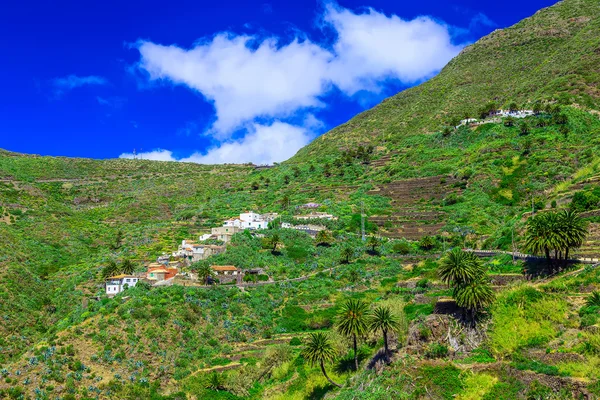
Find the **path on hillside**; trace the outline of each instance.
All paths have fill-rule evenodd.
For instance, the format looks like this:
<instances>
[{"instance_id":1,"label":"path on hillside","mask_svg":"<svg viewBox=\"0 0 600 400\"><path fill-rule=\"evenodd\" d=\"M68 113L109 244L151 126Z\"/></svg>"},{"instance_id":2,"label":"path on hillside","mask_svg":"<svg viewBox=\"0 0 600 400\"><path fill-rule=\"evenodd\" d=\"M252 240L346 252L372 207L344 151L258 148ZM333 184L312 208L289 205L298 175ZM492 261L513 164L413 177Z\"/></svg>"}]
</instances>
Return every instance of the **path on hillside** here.
<instances>
[{"instance_id":1,"label":"path on hillside","mask_svg":"<svg viewBox=\"0 0 600 400\"><path fill-rule=\"evenodd\" d=\"M472 252L473 253L480 257L492 257L498 255L508 255L513 256L517 259L526 260L539 260L541 261L546 259L545 257L537 256L529 254L518 252L512 252L497 250L482 250L464 249L464 251ZM586 258L581 257L569 259L569 262L579 263L586 264L596 264L600 263L600 259L596 258Z\"/></svg>"}]
</instances>

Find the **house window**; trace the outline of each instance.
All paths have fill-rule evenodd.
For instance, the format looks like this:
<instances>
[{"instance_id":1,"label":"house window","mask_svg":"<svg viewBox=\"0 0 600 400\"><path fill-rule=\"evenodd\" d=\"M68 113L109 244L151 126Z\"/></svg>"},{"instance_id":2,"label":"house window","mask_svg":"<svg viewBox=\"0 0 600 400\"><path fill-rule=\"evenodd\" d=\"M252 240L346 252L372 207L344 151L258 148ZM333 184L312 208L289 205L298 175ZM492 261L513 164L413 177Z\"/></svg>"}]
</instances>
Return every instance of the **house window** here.
<instances>
[{"instance_id":1,"label":"house window","mask_svg":"<svg viewBox=\"0 0 600 400\"><path fill-rule=\"evenodd\" d=\"M126 279L125 282L130 282L130 279Z\"/></svg>"}]
</instances>

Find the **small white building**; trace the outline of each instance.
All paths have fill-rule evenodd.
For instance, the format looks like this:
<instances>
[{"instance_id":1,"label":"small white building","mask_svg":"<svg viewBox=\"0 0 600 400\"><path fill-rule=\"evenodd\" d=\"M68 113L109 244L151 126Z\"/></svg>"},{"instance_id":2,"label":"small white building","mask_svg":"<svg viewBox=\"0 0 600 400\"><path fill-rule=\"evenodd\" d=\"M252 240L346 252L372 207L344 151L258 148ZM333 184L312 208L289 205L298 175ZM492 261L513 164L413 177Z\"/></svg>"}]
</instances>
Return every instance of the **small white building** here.
<instances>
[{"instance_id":1,"label":"small white building","mask_svg":"<svg viewBox=\"0 0 600 400\"><path fill-rule=\"evenodd\" d=\"M106 279L106 294L111 297L126 290L129 287L137 286L136 285L139 279L139 278L132 275L120 274L122 275L113 276Z\"/></svg>"},{"instance_id":2,"label":"small white building","mask_svg":"<svg viewBox=\"0 0 600 400\"><path fill-rule=\"evenodd\" d=\"M223 222L223 227L230 227L246 229L268 229L268 223L273 220L277 217L277 213L271 213L263 215L250 211L249 212L241 213L239 218L232 218L227 220Z\"/></svg>"}]
</instances>

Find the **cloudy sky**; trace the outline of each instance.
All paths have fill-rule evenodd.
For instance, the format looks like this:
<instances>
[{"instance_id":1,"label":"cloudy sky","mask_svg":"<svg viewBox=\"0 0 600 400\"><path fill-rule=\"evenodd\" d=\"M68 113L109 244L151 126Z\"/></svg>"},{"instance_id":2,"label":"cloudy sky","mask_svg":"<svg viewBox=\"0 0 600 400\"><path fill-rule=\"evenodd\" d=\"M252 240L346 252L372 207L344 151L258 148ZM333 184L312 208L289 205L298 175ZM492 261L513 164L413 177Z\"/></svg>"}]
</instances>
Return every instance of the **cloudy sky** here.
<instances>
[{"instance_id":1,"label":"cloudy sky","mask_svg":"<svg viewBox=\"0 0 600 400\"><path fill-rule=\"evenodd\" d=\"M102 158L137 157L159 160L179 160L206 163L253 162L259 164L283 161L319 135L403 89L431 78L468 44L498 28L509 26L539 9L554 4L554 0L486 2L470 0L402 2L393 0L287 1L222 0L218 2L172 0L168 4L149 1L66 1L51 2L14 2L0 6L0 51L3 56L0 73L0 148L27 153Z\"/></svg>"}]
</instances>

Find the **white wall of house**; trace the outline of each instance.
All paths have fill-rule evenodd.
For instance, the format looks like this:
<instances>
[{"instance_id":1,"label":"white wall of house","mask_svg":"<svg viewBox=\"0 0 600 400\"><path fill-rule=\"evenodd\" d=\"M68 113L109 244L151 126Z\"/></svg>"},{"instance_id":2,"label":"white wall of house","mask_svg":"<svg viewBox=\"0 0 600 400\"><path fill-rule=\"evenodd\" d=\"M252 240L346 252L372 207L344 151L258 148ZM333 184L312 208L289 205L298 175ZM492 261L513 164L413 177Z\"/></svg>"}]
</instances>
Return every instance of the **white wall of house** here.
<instances>
[{"instance_id":1,"label":"white wall of house","mask_svg":"<svg viewBox=\"0 0 600 400\"><path fill-rule=\"evenodd\" d=\"M106 281L106 295L112 296L122 292L128 287L132 287L136 286L136 285L139 280L139 278L131 276L132 277L128 277Z\"/></svg>"}]
</instances>

